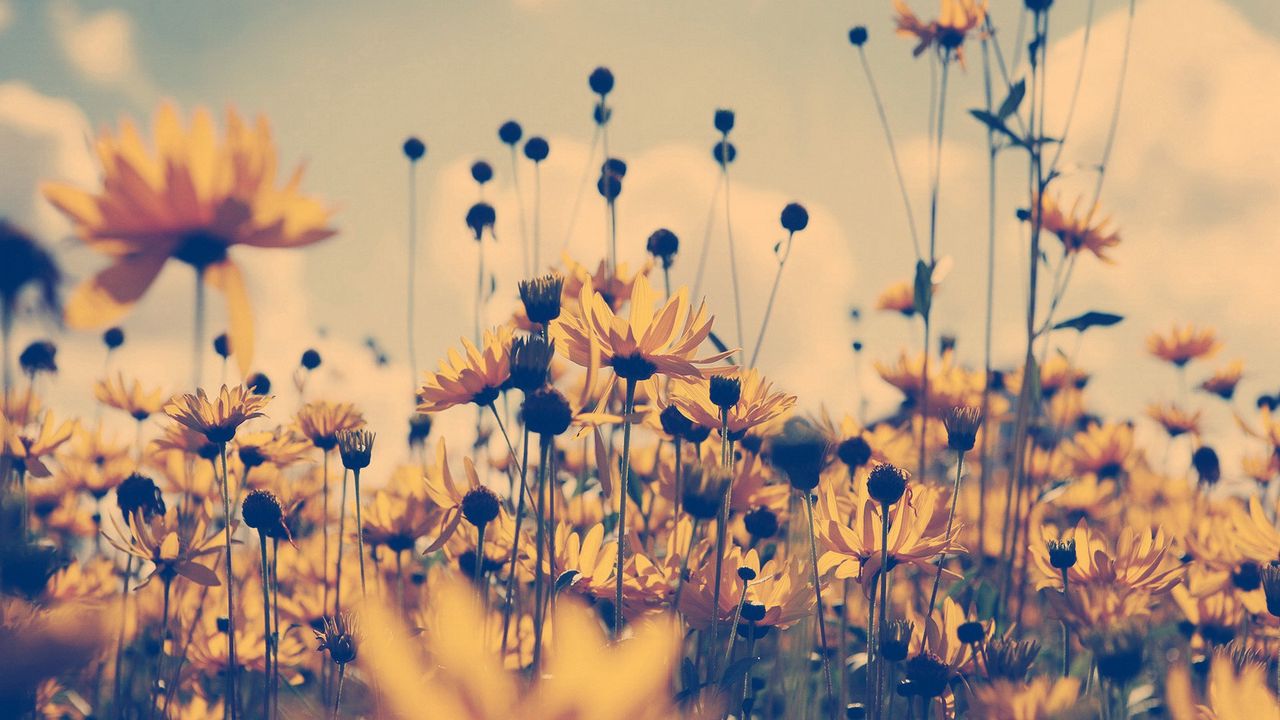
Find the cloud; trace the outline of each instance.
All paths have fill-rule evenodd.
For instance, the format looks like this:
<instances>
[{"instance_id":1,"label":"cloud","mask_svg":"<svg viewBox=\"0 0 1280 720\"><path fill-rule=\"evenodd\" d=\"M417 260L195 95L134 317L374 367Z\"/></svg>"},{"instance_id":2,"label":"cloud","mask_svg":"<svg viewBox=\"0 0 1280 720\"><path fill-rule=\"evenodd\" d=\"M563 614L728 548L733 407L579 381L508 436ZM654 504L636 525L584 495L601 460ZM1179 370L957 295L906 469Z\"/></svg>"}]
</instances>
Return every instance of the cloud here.
<instances>
[{"instance_id":1,"label":"cloud","mask_svg":"<svg viewBox=\"0 0 1280 720\"><path fill-rule=\"evenodd\" d=\"M14 10L9 0L0 0L0 33L2 33L11 26L14 18Z\"/></svg>"},{"instance_id":2,"label":"cloud","mask_svg":"<svg viewBox=\"0 0 1280 720\"><path fill-rule=\"evenodd\" d=\"M89 124L83 111L70 100L46 96L23 82L12 81L0 84L0 152L7 160L7 169L0 177L0 197L4 198L6 211L40 235L49 238L66 232L68 225L39 195L38 186L43 179L56 179L87 184L97 176L87 150L87 136Z\"/></svg>"},{"instance_id":3,"label":"cloud","mask_svg":"<svg viewBox=\"0 0 1280 720\"><path fill-rule=\"evenodd\" d=\"M152 92L150 83L143 72L137 57L134 39L134 22L127 13L118 9L109 9L86 15L70 0L60 0L49 6L50 17L56 38L66 58L76 72L90 83L107 88L120 90L140 99L148 98Z\"/></svg>"}]
</instances>

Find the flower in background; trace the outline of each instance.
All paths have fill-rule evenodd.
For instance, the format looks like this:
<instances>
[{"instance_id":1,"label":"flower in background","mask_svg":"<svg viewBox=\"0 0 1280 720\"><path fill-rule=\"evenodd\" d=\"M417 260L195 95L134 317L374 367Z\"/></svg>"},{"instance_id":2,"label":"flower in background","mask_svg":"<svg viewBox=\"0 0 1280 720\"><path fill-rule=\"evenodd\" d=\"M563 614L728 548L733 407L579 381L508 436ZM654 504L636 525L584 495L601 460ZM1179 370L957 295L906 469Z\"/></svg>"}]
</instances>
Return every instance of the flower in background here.
<instances>
[{"instance_id":1,"label":"flower in background","mask_svg":"<svg viewBox=\"0 0 1280 720\"><path fill-rule=\"evenodd\" d=\"M939 19L928 22L921 21L903 0L894 0L894 8L896 13L897 35L915 39L917 43L912 56L919 56L935 45L945 51L954 51L956 58L963 63L962 46L969 33L973 31L985 20L987 9L985 0L941 0Z\"/></svg>"},{"instance_id":2,"label":"flower in background","mask_svg":"<svg viewBox=\"0 0 1280 720\"><path fill-rule=\"evenodd\" d=\"M1174 325L1167 334L1153 333L1147 337L1147 349L1151 354L1180 368L1192 360L1211 356L1219 350L1221 345L1217 339L1216 332L1211 328L1199 328L1192 324L1181 326Z\"/></svg>"},{"instance_id":3,"label":"flower in background","mask_svg":"<svg viewBox=\"0 0 1280 720\"><path fill-rule=\"evenodd\" d=\"M282 185L277 184L277 151L265 117L250 126L235 111L228 111L224 136L219 140L209 111L196 109L189 127L184 128L175 105L165 102L157 111L154 122L154 150L148 147L132 121L124 120L116 136L105 132L95 141L103 179L101 189L94 194L63 183L47 183L41 188L45 197L71 220L84 244L110 258L112 264L74 290L66 305L66 322L77 328L108 326L123 317L147 290L171 257L185 263L226 296L231 344L242 373L248 374L253 349L252 316L243 277L227 251L235 244L278 249L300 247L331 237L336 231L328 225L331 209L300 192L301 167Z\"/></svg>"},{"instance_id":4,"label":"flower in background","mask_svg":"<svg viewBox=\"0 0 1280 720\"><path fill-rule=\"evenodd\" d=\"M140 422L161 411L168 400L160 388L145 390L138 380L134 379L131 385L127 385L122 373L113 378L108 378L97 382L93 388L96 399L105 406L121 410Z\"/></svg>"},{"instance_id":5,"label":"flower in background","mask_svg":"<svg viewBox=\"0 0 1280 720\"><path fill-rule=\"evenodd\" d=\"M1109 228L1110 218L1095 220L1097 205L1080 215L1080 197L1075 200L1068 211L1053 198L1044 195L1039 202L1042 215L1040 223L1041 230L1055 234L1062 243L1064 254L1069 255L1085 250L1092 253L1100 260L1109 264L1115 262L1107 254L1108 250L1120 244L1121 238L1117 232ZM1034 215L1028 215L1029 222L1034 221Z\"/></svg>"},{"instance_id":6,"label":"flower in background","mask_svg":"<svg viewBox=\"0 0 1280 720\"><path fill-rule=\"evenodd\" d=\"M753 428L771 421L788 413L796 401L796 397L782 392L775 392L772 385L755 369L725 373L724 377L741 379L739 400L727 408L727 429L730 437L736 440ZM709 390L709 378L673 383L671 393L671 402L686 416L697 424L718 429L722 424L720 407L712 400Z\"/></svg>"},{"instance_id":7,"label":"flower in background","mask_svg":"<svg viewBox=\"0 0 1280 720\"><path fill-rule=\"evenodd\" d=\"M1148 417L1160 424L1171 438L1175 438L1185 434L1199 435L1201 414L1199 410L1193 412L1185 410L1173 402L1150 404L1147 409Z\"/></svg>"},{"instance_id":8,"label":"flower in background","mask_svg":"<svg viewBox=\"0 0 1280 720\"><path fill-rule=\"evenodd\" d=\"M238 427L248 420L264 416L263 410L271 398L252 394L243 385L230 388L224 385L215 399L211 399L203 389L198 389L196 395L186 394L175 398L164 407L165 413L180 424L192 430L203 434L211 443L225 444L233 438Z\"/></svg>"},{"instance_id":9,"label":"flower in background","mask_svg":"<svg viewBox=\"0 0 1280 720\"><path fill-rule=\"evenodd\" d=\"M1203 391L1217 396L1228 401L1232 399L1238 384L1242 378L1244 366L1242 360L1236 360L1215 371L1212 375L1201 382L1198 388Z\"/></svg>"},{"instance_id":10,"label":"flower in background","mask_svg":"<svg viewBox=\"0 0 1280 720\"><path fill-rule=\"evenodd\" d=\"M304 406L298 411L294 422L298 432L309 440L318 448L326 452L337 446L337 436L340 431L359 429L366 423L362 414L352 403L332 403L325 401L313 401Z\"/></svg>"}]
</instances>

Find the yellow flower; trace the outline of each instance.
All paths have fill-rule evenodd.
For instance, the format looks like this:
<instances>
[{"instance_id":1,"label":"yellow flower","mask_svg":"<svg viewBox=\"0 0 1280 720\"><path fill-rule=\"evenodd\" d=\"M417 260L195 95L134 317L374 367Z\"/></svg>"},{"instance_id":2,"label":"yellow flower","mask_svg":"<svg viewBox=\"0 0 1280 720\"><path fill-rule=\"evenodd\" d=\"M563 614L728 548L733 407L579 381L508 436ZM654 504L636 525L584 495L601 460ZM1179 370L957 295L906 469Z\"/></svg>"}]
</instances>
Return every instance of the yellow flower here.
<instances>
[{"instance_id":1,"label":"yellow flower","mask_svg":"<svg viewBox=\"0 0 1280 720\"><path fill-rule=\"evenodd\" d=\"M105 132L95 143L103 177L101 190L93 194L62 183L47 183L41 188L46 198L72 221L85 245L111 258L112 264L75 290L66 305L66 321L74 327L102 327L122 317L145 292L171 257L186 263L227 297L231 345L243 374L247 374L252 353L252 319L242 275L227 253L232 244L274 248L298 247L325 239L336 232L327 226L331 210L300 192L301 168L283 185L278 187L276 149L265 117L250 128L233 110L228 112L225 135L219 143L210 113L196 109L190 127L185 129L173 104L161 104L154 121L155 151L149 150L132 121L123 121L117 137Z\"/></svg>"},{"instance_id":2,"label":"yellow flower","mask_svg":"<svg viewBox=\"0 0 1280 720\"><path fill-rule=\"evenodd\" d=\"M1042 676L1021 683L1000 679L984 684L973 684L972 710L980 716L989 720L1046 720L1066 714L1079 703L1079 679L1070 677L1053 679Z\"/></svg>"},{"instance_id":3,"label":"yellow flower","mask_svg":"<svg viewBox=\"0 0 1280 720\"><path fill-rule=\"evenodd\" d=\"M647 262L634 273L630 273L627 263L618 263L611 271L606 260L602 259L593 273L587 267L576 262L566 254L562 258L566 269L562 298L567 302L578 298L584 287L602 295L610 307L616 310L620 308L630 299L636 280L642 276L647 276L652 268L652 262Z\"/></svg>"},{"instance_id":4,"label":"yellow flower","mask_svg":"<svg viewBox=\"0 0 1280 720\"><path fill-rule=\"evenodd\" d=\"M493 402L510 376L510 350L513 332L509 326L500 326L485 332L481 350L466 339L462 340L466 357L459 355L456 350L450 349L446 360L441 360L439 372L427 374L424 384L419 388L417 412L422 413L438 412L460 404L473 403L479 406L487 406Z\"/></svg>"},{"instance_id":5,"label":"yellow flower","mask_svg":"<svg viewBox=\"0 0 1280 720\"><path fill-rule=\"evenodd\" d=\"M1069 255L1085 250L1091 252L1100 260L1107 263L1114 262L1107 254L1108 250L1120 244L1121 238L1117 232L1108 228L1110 217L1094 221L1098 208L1096 204L1086 212L1080 214L1081 198L1077 198L1066 212L1054 198L1043 196L1040 203L1043 214L1040 228L1057 236L1062 243L1064 254Z\"/></svg>"},{"instance_id":6,"label":"yellow flower","mask_svg":"<svg viewBox=\"0 0 1280 720\"><path fill-rule=\"evenodd\" d=\"M789 561L770 560L762 564L754 548L745 552L735 545L727 548L721 572L720 606L714 610L715 561L710 557L690 569L691 576L681 594L681 611L691 626L701 629L710 628L715 614L721 623L732 623L745 585L747 605L755 606L755 613L744 618L756 626L786 628L813 614L816 601L808 569L799 557L792 556ZM739 568L749 568L755 575L747 582L739 575Z\"/></svg>"},{"instance_id":7,"label":"yellow flower","mask_svg":"<svg viewBox=\"0 0 1280 720\"><path fill-rule=\"evenodd\" d=\"M440 523L441 530L438 535L424 551L428 555L438 549L453 536L463 516L464 502L473 491L485 492L479 480L473 461L470 457L464 457L465 484L456 483L448 463L445 441L442 438L437 447L437 461L435 465L428 467L425 479L425 489L428 500L444 511Z\"/></svg>"},{"instance_id":8,"label":"yellow flower","mask_svg":"<svg viewBox=\"0 0 1280 720\"><path fill-rule=\"evenodd\" d=\"M584 367L612 366L617 377L643 383L659 373L670 377L696 377L702 374L704 367L728 357L734 351L727 351L701 358L693 357L710 332L713 319L707 317L704 305L692 312L683 287L655 311L656 295L644 276L635 281L628 316L618 316L601 295L584 287L580 293L577 311L569 310L552 329L562 353L573 362ZM657 393L646 387L649 397Z\"/></svg>"},{"instance_id":9,"label":"yellow flower","mask_svg":"<svg viewBox=\"0 0 1280 720\"><path fill-rule=\"evenodd\" d=\"M366 543L373 547L384 545L395 554L412 549L417 540L434 528L440 526L439 518L422 498L379 490L365 508L363 533Z\"/></svg>"},{"instance_id":10,"label":"yellow flower","mask_svg":"<svg viewBox=\"0 0 1280 720\"><path fill-rule=\"evenodd\" d=\"M1225 400L1231 400L1234 395L1237 386L1243 375L1243 360L1236 360L1219 369L1199 384L1198 388L1203 391L1217 396Z\"/></svg>"},{"instance_id":11,"label":"yellow flower","mask_svg":"<svg viewBox=\"0 0 1280 720\"><path fill-rule=\"evenodd\" d=\"M984 21L986 14L986 0L942 0L938 19L927 23L920 20L903 0L894 0L897 27L896 32L901 36L915 39L917 44L913 51L913 56L918 56L935 44L944 51L953 51L958 60L963 61L962 46L966 36Z\"/></svg>"},{"instance_id":12,"label":"yellow flower","mask_svg":"<svg viewBox=\"0 0 1280 720\"><path fill-rule=\"evenodd\" d=\"M50 476L51 472L44 464L44 459L69 440L78 426L75 421L67 421L59 425L55 421L52 412L44 412L41 422L30 426L25 430L0 418L0 456L6 458L12 463L11 467L22 473L38 478Z\"/></svg>"},{"instance_id":13,"label":"yellow flower","mask_svg":"<svg viewBox=\"0 0 1280 720\"><path fill-rule=\"evenodd\" d=\"M366 424L363 415L350 403L332 403L325 401L313 401L302 407L296 415L294 422L299 433L307 438L318 448L326 452L337 446L337 435L339 431L359 429Z\"/></svg>"},{"instance_id":14,"label":"yellow flower","mask_svg":"<svg viewBox=\"0 0 1280 720\"><path fill-rule=\"evenodd\" d=\"M923 570L932 570L931 560L941 553L954 554L966 549L956 541L961 523L955 523L951 535L947 536L946 525L948 497L936 489L915 485L910 488L911 495L889 507L888 557L891 567L913 565ZM835 579L855 579L861 583L873 579L881 568L883 551L881 505L869 496L860 498L861 505L850 528L845 526L844 519L829 509L838 507L829 485L822 512L828 520L815 528L821 547L826 550L819 558L818 569L821 575L833 570Z\"/></svg>"},{"instance_id":15,"label":"yellow flower","mask_svg":"<svg viewBox=\"0 0 1280 720\"><path fill-rule=\"evenodd\" d=\"M172 582L178 575L203 586L216 586L220 584L216 573L208 567L199 563L197 559L220 552L226 546L219 540L222 530L206 531L206 519L198 515L194 518L184 518L174 511L165 516L155 515L148 520L140 513L135 513L124 527L112 516L115 536L103 533L109 543L120 552L153 564L153 568L139 587L145 586L154 577L159 576L162 581Z\"/></svg>"},{"instance_id":16,"label":"yellow flower","mask_svg":"<svg viewBox=\"0 0 1280 720\"><path fill-rule=\"evenodd\" d=\"M212 444L227 444L235 436L236 430L241 424L251 419L264 416L263 410L271 398L252 393L246 387L238 385L231 389L223 385L217 397L212 400L203 389L198 389L196 395L186 394L174 398L164 408L165 413L180 424L194 431L204 434Z\"/></svg>"},{"instance_id":17,"label":"yellow flower","mask_svg":"<svg viewBox=\"0 0 1280 720\"><path fill-rule=\"evenodd\" d=\"M897 312L907 317L913 316L916 312L914 288L911 282L904 280L895 282L882 291L877 298L875 306L877 310ZM940 285L934 284L935 296Z\"/></svg>"},{"instance_id":18,"label":"yellow flower","mask_svg":"<svg viewBox=\"0 0 1280 720\"><path fill-rule=\"evenodd\" d=\"M1128 471L1134 455L1133 427L1129 424L1110 422L1103 424L1091 422L1084 430L1076 434L1063 448L1063 453L1078 474L1092 473L1101 478L1115 478Z\"/></svg>"},{"instance_id":19,"label":"yellow flower","mask_svg":"<svg viewBox=\"0 0 1280 720\"><path fill-rule=\"evenodd\" d=\"M1212 662L1208 684L1207 697L1202 698L1203 703L1197 703L1193 692L1190 674L1184 665L1170 670L1166 687L1167 702L1165 706L1174 720L1252 720L1267 708L1280 708L1280 700L1269 688L1265 665L1247 663L1237 670L1229 656L1215 656Z\"/></svg>"},{"instance_id":20,"label":"yellow flower","mask_svg":"<svg viewBox=\"0 0 1280 720\"><path fill-rule=\"evenodd\" d=\"M374 605L366 610L365 626L386 628L369 634L362 647L390 718L420 718L424 708L430 708L432 715L453 720L503 720L514 717L537 718L593 718L597 720L654 720L676 716L668 690L677 657L679 636L668 621L658 620L636 624L633 636L625 642L610 644L591 613L565 598L558 603L553 624L554 632L545 649L544 672L527 685L503 670L501 659L476 638L484 622L473 590L451 582L433 594L433 612L420 638L430 638L430 643L415 642L393 611Z\"/></svg>"},{"instance_id":21,"label":"yellow flower","mask_svg":"<svg viewBox=\"0 0 1280 720\"><path fill-rule=\"evenodd\" d=\"M127 386L122 372L115 377L99 381L95 385L94 391L96 399L102 404L125 412L140 422L161 411L167 399L161 389L145 390L137 379Z\"/></svg>"},{"instance_id":22,"label":"yellow flower","mask_svg":"<svg viewBox=\"0 0 1280 720\"><path fill-rule=\"evenodd\" d=\"M286 428L276 428L275 430L243 433L238 436L235 443L238 457L246 472L263 464L268 464L280 469L288 467L302 460L314 444L309 439L298 435Z\"/></svg>"},{"instance_id":23,"label":"yellow flower","mask_svg":"<svg viewBox=\"0 0 1280 720\"><path fill-rule=\"evenodd\" d=\"M1153 333L1147 337L1147 349L1151 354L1176 366L1182 367L1192 360L1211 356L1219 350L1221 345L1217 339L1216 332L1211 328L1198 328L1191 324L1181 326L1174 325L1167 334Z\"/></svg>"},{"instance_id":24,"label":"yellow flower","mask_svg":"<svg viewBox=\"0 0 1280 720\"><path fill-rule=\"evenodd\" d=\"M1147 407L1147 415L1162 426L1166 433L1172 438L1188 433L1198 436L1201 413L1198 409L1194 412L1185 410L1172 401L1167 403L1154 403Z\"/></svg>"},{"instance_id":25,"label":"yellow flower","mask_svg":"<svg viewBox=\"0 0 1280 720\"><path fill-rule=\"evenodd\" d=\"M1036 587L1062 588L1061 572L1050 564L1047 542L1074 540L1078 560L1068 571L1067 576L1070 586L1095 585L1114 586L1156 594L1168 592L1183 579L1185 568L1178 564L1162 529L1138 530L1128 527L1122 528L1113 551L1101 534L1094 531L1082 520L1071 529L1061 533L1050 526L1041 527L1041 541L1030 545L1032 560L1042 576Z\"/></svg>"},{"instance_id":26,"label":"yellow flower","mask_svg":"<svg viewBox=\"0 0 1280 720\"><path fill-rule=\"evenodd\" d=\"M740 398L727 412L727 429L730 439L739 440L747 431L780 417L790 411L796 401L795 396L773 391L772 384L764 379L756 369L750 369L744 372L739 369L724 376L740 380ZM710 379L701 378L691 381L679 381L672 384L671 401L690 419L697 424L717 429L722 428L721 409L710 400Z\"/></svg>"}]
</instances>

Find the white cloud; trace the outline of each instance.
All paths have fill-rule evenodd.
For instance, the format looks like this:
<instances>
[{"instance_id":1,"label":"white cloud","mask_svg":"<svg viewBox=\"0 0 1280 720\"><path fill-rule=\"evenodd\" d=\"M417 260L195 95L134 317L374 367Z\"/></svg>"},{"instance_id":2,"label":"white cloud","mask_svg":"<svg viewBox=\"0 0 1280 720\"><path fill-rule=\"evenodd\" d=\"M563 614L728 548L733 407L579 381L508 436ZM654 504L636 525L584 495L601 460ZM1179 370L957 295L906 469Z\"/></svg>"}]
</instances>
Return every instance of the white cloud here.
<instances>
[{"instance_id":1,"label":"white cloud","mask_svg":"<svg viewBox=\"0 0 1280 720\"><path fill-rule=\"evenodd\" d=\"M41 180L55 179L86 184L96 178L96 171L87 151L88 122L82 110L69 100L47 96L21 82L0 83L0 152L6 159L7 169L0 177L0 197L5 198L6 212L31 225L32 230L46 238L66 232L67 224L39 195L38 186Z\"/></svg>"},{"instance_id":2,"label":"white cloud","mask_svg":"<svg viewBox=\"0 0 1280 720\"><path fill-rule=\"evenodd\" d=\"M61 0L49 6L50 17L56 38L68 61L82 77L93 84L124 91L143 100L151 94L150 84L142 70L136 54L133 19L125 12L118 9L110 9L84 15L71 0Z\"/></svg>"},{"instance_id":3,"label":"white cloud","mask_svg":"<svg viewBox=\"0 0 1280 720\"><path fill-rule=\"evenodd\" d=\"M12 4L7 0L0 0L0 33L2 33L11 26L14 18L14 10Z\"/></svg>"}]
</instances>

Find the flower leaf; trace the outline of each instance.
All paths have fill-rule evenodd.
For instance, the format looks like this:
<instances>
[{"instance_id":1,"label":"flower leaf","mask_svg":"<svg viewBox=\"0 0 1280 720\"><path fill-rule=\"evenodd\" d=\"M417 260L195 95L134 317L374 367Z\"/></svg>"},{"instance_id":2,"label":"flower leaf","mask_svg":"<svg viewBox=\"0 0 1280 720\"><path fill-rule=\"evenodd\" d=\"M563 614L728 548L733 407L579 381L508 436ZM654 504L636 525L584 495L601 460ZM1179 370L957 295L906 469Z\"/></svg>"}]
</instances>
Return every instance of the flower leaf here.
<instances>
[{"instance_id":1,"label":"flower leaf","mask_svg":"<svg viewBox=\"0 0 1280 720\"><path fill-rule=\"evenodd\" d=\"M1058 323L1052 329L1072 329L1082 332L1092 327L1106 327L1114 325L1123 320L1123 316L1095 311L1090 311L1083 314Z\"/></svg>"},{"instance_id":2,"label":"flower leaf","mask_svg":"<svg viewBox=\"0 0 1280 720\"><path fill-rule=\"evenodd\" d=\"M914 305L916 312L923 316L928 314L931 305L933 290L933 283L932 279L933 269L929 264L922 260L917 260L914 284Z\"/></svg>"},{"instance_id":3,"label":"flower leaf","mask_svg":"<svg viewBox=\"0 0 1280 720\"><path fill-rule=\"evenodd\" d=\"M1002 121L1008 118L1016 112L1024 98L1026 88L1025 79L1021 79L1010 87L1009 93L1000 106L997 113L997 117Z\"/></svg>"}]
</instances>

